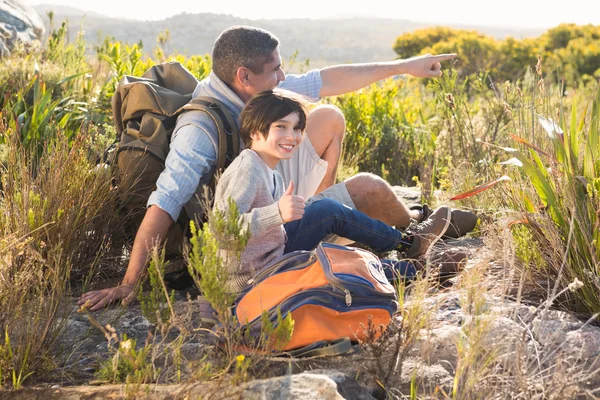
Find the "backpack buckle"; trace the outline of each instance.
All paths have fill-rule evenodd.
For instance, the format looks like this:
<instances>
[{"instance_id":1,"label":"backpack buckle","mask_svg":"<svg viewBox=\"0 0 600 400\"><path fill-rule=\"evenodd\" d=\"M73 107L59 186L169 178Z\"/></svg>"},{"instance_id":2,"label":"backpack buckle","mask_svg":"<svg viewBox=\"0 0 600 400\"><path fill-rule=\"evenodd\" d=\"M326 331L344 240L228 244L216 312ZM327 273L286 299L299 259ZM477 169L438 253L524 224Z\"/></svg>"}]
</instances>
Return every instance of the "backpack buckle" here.
<instances>
[{"instance_id":1,"label":"backpack buckle","mask_svg":"<svg viewBox=\"0 0 600 400\"><path fill-rule=\"evenodd\" d=\"M218 104L214 103L211 103L207 106L211 109L218 109L220 108Z\"/></svg>"}]
</instances>

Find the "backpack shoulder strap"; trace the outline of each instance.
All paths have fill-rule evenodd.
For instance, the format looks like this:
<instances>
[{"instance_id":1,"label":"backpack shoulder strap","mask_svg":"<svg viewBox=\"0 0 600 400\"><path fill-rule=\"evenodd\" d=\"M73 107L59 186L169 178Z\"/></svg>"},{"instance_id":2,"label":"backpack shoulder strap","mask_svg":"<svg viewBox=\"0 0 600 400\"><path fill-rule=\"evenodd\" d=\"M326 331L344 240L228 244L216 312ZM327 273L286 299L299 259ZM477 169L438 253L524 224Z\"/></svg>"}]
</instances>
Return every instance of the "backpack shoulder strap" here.
<instances>
[{"instance_id":1,"label":"backpack shoulder strap","mask_svg":"<svg viewBox=\"0 0 600 400\"><path fill-rule=\"evenodd\" d=\"M191 101L181 108L181 111L197 110L206 112L213 120L218 130L218 147L216 163L217 171L226 168L240 152L239 131L236 122L231 113L223 103L214 98L206 96L199 96L192 99Z\"/></svg>"},{"instance_id":2,"label":"backpack shoulder strap","mask_svg":"<svg viewBox=\"0 0 600 400\"><path fill-rule=\"evenodd\" d=\"M304 347L288 351L283 353L295 358L316 357L341 355L350 352L353 348L352 343L349 337L344 337L330 342L326 341L321 341L313 343Z\"/></svg>"}]
</instances>

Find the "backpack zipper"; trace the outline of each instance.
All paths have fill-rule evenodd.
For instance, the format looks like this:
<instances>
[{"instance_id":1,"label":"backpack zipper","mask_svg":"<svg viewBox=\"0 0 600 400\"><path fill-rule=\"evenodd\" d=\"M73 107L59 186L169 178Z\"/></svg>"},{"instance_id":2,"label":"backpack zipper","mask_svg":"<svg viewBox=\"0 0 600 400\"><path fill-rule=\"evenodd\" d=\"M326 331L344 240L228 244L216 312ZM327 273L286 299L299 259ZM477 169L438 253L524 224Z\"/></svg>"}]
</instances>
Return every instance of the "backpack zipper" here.
<instances>
[{"instance_id":1,"label":"backpack zipper","mask_svg":"<svg viewBox=\"0 0 600 400\"><path fill-rule=\"evenodd\" d=\"M246 282L251 285L258 283L272 275L275 272L286 262L293 257L297 256L297 253L293 252L285 255L285 257L268 267L252 278ZM315 258L314 252L311 252L309 258L304 262L286 270L287 271L292 270L301 269L305 267L313 262Z\"/></svg>"},{"instance_id":2,"label":"backpack zipper","mask_svg":"<svg viewBox=\"0 0 600 400\"><path fill-rule=\"evenodd\" d=\"M287 307L290 303L292 304L296 301L296 297L301 296L306 294L306 292L299 292L285 300L276 307L271 310L268 317L271 322L276 322L277 318L277 307L280 310L282 317L296 308L294 307ZM320 297L315 295L308 297L305 301L315 298L320 299L324 297L329 297L331 296L339 298L345 297L346 304L349 306L348 301L348 293L344 296L334 293L322 286L317 288L310 289L309 291L315 293L321 292L326 296ZM355 297L356 301L365 300L370 303L369 306L388 310L388 307L377 305L377 300L372 297ZM259 316L247 324L250 326L255 324L261 320L261 316Z\"/></svg>"},{"instance_id":3,"label":"backpack zipper","mask_svg":"<svg viewBox=\"0 0 600 400\"><path fill-rule=\"evenodd\" d=\"M331 286L345 293L345 299L347 306L351 307L353 299L351 292L342 284L343 280L337 278L333 272L327 256L325 252L323 247L323 243L320 243L315 250L316 254L320 261L323 268L325 274ZM374 288L369 285L358 283L353 284L364 287L372 290ZM393 295L388 295L384 293L379 293L383 297L388 297L393 298Z\"/></svg>"}]
</instances>

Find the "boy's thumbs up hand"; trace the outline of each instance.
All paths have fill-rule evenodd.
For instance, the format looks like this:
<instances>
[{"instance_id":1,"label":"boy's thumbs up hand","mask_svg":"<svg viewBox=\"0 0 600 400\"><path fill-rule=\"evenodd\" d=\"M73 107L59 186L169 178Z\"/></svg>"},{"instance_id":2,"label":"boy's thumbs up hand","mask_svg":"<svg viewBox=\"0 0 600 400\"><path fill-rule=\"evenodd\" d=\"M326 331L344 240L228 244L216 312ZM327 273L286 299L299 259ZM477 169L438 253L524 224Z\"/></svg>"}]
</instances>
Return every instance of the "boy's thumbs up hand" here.
<instances>
[{"instance_id":1,"label":"boy's thumbs up hand","mask_svg":"<svg viewBox=\"0 0 600 400\"><path fill-rule=\"evenodd\" d=\"M294 182L292 181L290 181L290 185L289 183L288 187L284 193L284 195L291 195L293 194L294 186Z\"/></svg>"},{"instance_id":2,"label":"boy's thumbs up hand","mask_svg":"<svg viewBox=\"0 0 600 400\"><path fill-rule=\"evenodd\" d=\"M293 195L294 185L293 181L291 181L288 187L280 199L278 203L280 214L282 218L285 223L300 219L301 219L304 213L304 208L305 206L303 197L295 195Z\"/></svg>"}]
</instances>

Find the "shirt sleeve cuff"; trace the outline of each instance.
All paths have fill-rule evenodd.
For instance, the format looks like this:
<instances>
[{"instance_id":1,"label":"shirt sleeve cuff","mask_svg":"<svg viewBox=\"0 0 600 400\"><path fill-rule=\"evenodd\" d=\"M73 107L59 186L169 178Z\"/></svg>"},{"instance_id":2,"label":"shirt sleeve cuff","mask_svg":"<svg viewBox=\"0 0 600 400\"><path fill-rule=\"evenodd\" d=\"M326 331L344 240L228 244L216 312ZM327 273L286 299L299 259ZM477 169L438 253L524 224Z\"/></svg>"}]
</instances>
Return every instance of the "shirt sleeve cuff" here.
<instances>
[{"instance_id":1,"label":"shirt sleeve cuff","mask_svg":"<svg viewBox=\"0 0 600 400\"><path fill-rule=\"evenodd\" d=\"M313 89L309 97L312 102L317 102L321 100L320 91L322 87L322 80L321 73L319 69L314 69L307 73L310 77L311 81L313 81L313 85L310 87Z\"/></svg>"},{"instance_id":2,"label":"shirt sleeve cuff","mask_svg":"<svg viewBox=\"0 0 600 400\"><path fill-rule=\"evenodd\" d=\"M266 220L265 218L266 223L270 226L276 226L284 224L281 214L279 209L278 202L276 202L271 205L266 207Z\"/></svg>"},{"instance_id":3,"label":"shirt sleeve cuff","mask_svg":"<svg viewBox=\"0 0 600 400\"><path fill-rule=\"evenodd\" d=\"M177 221L182 209L182 206L172 199L167 196L156 191L154 191L150 196L147 203L147 208L153 205L155 205L164 211L168 213L174 222Z\"/></svg>"}]
</instances>

